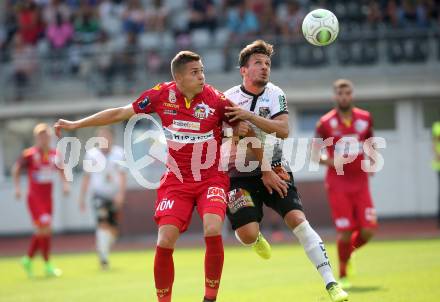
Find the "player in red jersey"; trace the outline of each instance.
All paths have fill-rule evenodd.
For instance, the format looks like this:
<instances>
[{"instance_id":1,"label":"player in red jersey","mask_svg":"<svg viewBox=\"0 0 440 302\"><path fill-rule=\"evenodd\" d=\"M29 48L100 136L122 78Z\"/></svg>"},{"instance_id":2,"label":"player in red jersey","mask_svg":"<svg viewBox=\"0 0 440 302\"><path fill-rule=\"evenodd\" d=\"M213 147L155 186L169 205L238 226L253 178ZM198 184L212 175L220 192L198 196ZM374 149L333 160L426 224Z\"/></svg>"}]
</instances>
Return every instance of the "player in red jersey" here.
<instances>
[{"instance_id":1,"label":"player in red jersey","mask_svg":"<svg viewBox=\"0 0 440 302\"><path fill-rule=\"evenodd\" d=\"M350 80L341 79L334 82L334 97L337 107L321 117L316 128L317 135L325 140L333 137L333 142L328 144L326 150L328 154L321 156L320 163L328 166L325 182L333 218L338 234L337 242L341 283L343 287L350 287L347 277L347 271L352 271L350 257L355 249L359 248L369 241L372 237L377 224L376 212L370 195L368 173L362 169L362 160L364 160L365 141L373 137L372 120L369 112L353 107L353 85ZM345 160L350 163L343 164ZM353 143L351 148L349 142Z\"/></svg>"},{"instance_id":2,"label":"player in red jersey","mask_svg":"<svg viewBox=\"0 0 440 302\"><path fill-rule=\"evenodd\" d=\"M158 226L158 237L154 265L154 275L158 302L171 302L172 287L174 279L173 251L179 235L187 229L195 206L202 219L206 246L205 261L205 292L204 301L216 301L223 267L224 255L221 232L226 209L226 193L229 188L229 179L226 173L219 170L219 153L221 142L222 123L227 120L224 107L233 105L219 92L205 83L204 71L200 56L190 51L182 51L177 54L171 63L171 71L175 81L159 84L141 94L139 98L127 106L109 109L77 121L60 120L55 124L58 134L61 129L70 130L86 127L106 125L126 120L138 113L158 113L167 139L168 148L167 171L158 190L154 219Z\"/></svg>"},{"instance_id":3,"label":"player in red jersey","mask_svg":"<svg viewBox=\"0 0 440 302\"><path fill-rule=\"evenodd\" d=\"M27 202L28 206L35 229L28 252L27 256L22 258L22 264L29 277L33 277L32 264L32 259L37 251L41 250L45 263L46 274L49 276L59 276L62 272L53 266L50 261L51 222L52 220L52 189L55 172L60 170L63 181L63 191L66 195L69 190L69 186L61 170L57 168L56 164L57 158L56 150L50 148L51 130L47 124L40 123L33 130L35 141L35 145L25 150L15 164L12 172L15 185L15 197L20 200L22 193L20 183L20 170L27 169L29 187L28 191Z\"/></svg>"}]
</instances>

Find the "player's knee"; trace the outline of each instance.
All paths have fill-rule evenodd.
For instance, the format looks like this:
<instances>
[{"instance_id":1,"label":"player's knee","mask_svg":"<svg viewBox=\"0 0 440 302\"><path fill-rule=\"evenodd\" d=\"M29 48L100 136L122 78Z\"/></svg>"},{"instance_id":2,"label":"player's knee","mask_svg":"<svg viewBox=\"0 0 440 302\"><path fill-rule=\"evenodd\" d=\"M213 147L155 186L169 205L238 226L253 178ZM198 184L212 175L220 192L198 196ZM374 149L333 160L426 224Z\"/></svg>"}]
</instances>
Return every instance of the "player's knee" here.
<instances>
[{"instance_id":1,"label":"player's knee","mask_svg":"<svg viewBox=\"0 0 440 302\"><path fill-rule=\"evenodd\" d=\"M352 232L350 231L341 231L343 232L339 232L338 237L339 240L343 242L347 242L345 243L351 242L351 238Z\"/></svg>"},{"instance_id":2,"label":"player's knee","mask_svg":"<svg viewBox=\"0 0 440 302\"><path fill-rule=\"evenodd\" d=\"M293 210L289 212L288 212L284 218L284 220L288 227L292 229L292 230L305 221L306 221L306 218L303 212L298 210Z\"/></svg>"},{"instance_id":3,"label":"player's knee","mask_svg":"<svg viewBox=\"0 0 440 302\"><path fill-rule=\"evenodd\" d=\"M157 244L159 246L163 248L174 248L176 241L176 239L172 236L164 234L164 235L158 237Z\"/></svg>"},{"instance_id":4,"label":"player's knee","mask_svg":"<svg viewBox=\"0 0 440 302\"><path fill-rule=\"evenodd\" d=\"M221 227L222 226L214 223L211 224L204 224L204 235L205 237L210 236L214 236L221 235L221 231L222 231Z\"/></svg>"},{"instance_id":5,"label":"player's knee","mask_svg":"<svg viewBox=\"0 0 440 302\"><path fill-rule=\"evenodd\" d=\"M255 243L256 239L257 240L259 232L259 229L255 228L247 228L245 229L237 229L235 233L238 240L242 242L243 244L247 245Z\"/></svg>"},{"instance_id":6,"label":"player's knee","mask_svg":"<svg viewBox=\"0 0 440 302\"><path fill-rule=\"evenodd\" d=\"M367 241L368 241L373 237L375 233L373 229L362 229L361 231L361 235L364 240Z\"/></svg>"}]
</instances>

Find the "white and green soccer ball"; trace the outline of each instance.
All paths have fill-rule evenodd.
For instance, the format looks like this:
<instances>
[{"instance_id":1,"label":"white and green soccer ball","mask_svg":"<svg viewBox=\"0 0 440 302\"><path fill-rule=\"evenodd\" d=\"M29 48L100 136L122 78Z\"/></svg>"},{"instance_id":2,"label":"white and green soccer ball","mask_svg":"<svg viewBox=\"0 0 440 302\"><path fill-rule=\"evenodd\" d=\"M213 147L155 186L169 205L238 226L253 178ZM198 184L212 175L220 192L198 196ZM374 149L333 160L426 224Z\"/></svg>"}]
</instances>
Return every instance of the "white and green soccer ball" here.
<instances>
[{"instance_id":1,"label":"white and green soccer ball","mask_svg":"<svg viewBox=\"0 0 440 302\"><path fill-rule=\"evenodd\" d=\"M339 23L335 15L331 11L323 9L316 9L307 14L304 19L302 25L302 31L305 38L308 42L314 45L319 46L325 46L330 44L335 41L339 32Z\"/></svg>"}]
</instances>

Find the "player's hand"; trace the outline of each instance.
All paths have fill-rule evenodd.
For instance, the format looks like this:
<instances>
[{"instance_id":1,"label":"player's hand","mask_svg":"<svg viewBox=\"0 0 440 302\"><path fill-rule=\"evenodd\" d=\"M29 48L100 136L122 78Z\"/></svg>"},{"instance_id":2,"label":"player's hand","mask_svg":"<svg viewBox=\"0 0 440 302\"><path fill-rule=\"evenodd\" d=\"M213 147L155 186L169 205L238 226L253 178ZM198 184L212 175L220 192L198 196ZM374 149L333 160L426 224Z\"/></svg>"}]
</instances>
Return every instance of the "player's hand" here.
<instances>
[{"instance_id":1,"label":"player's hand","mask_svg":"<svg viewBox=\"0 0 440 302\"><path fill-rule=\"evenodd\" d=\"M238 106L234 104L233 106L228 106L224 108L229 111L224 114L228 117L230 122L233 122L237 120L241 120L245 121L251 119L254 115L253 113Z\"/></svg>"},{"instance_id":2,"label":"player's hand","mask_svg":"<svg viewBox=\"0 0 440 302\"><path fill-rule=\"evenodd\" d=\"M56 137L61 137L61 132L63 129L66 130L70 131L76 129L77 127L77 126L76 122L71 121L62 119L60 119L54 124L55 134L58 136Z\"/></svg>"},{"instance_id":3,"label":"player's hand","mask_svg":"<svg viewBox=\"0 0 440 302\"><path fill-rule=\"evenodd\" d=\"M287 194L288 184L284 181L272 170L268 171L263 171L262 174L262 180L264 185L270 194L272 194L274 190L279 194L281 198L287 197Z\"/></svg>"},{"instance_id":4,"label":"player's hand","mask_svg":"<svg viewBox=\"0 0 440 302\"><path fill-rule=\"evenodd\" d=\"M20 201L21 199L21 194L22 196L21 191L21 189L20 188L16 188L15 191L15 197L17 201Z\"/></svg>"},{"instance_id":5,"label":"player's hand","mask_svg":"<svg viewBox=\"0 0 440 302\"><path fill-rule=\"evenodd\" d=\"M243 137L247 135L250 130L250 127L248 123L244 122L239 122L239 124L233 128L233 134L234 136Z\"/></svg>"}]
</instances>

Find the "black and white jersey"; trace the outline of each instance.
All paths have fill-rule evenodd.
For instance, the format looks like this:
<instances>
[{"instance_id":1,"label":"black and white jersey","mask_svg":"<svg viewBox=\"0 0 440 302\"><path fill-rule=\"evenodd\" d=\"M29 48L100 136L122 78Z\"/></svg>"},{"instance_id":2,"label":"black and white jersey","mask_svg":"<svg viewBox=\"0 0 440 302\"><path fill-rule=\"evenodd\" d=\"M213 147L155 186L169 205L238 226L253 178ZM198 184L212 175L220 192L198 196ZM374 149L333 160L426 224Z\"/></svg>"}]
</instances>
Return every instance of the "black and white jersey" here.
<instances>
[{"instance_id":1,"label":"black and white jersey","mask_svg":"<svg viewBox=\"0 0 440 302\"><path fill-rule=\"evenodd\" d=\"M288 108L285 94L281 88L269 82L262 93L258 95L253 94L247 91L242 85L238 85L231 88L224 93L226 97L237 105L258 115L265 118L272 119L282 114L288 114ZM266 143L270 144L265 149L265 155L267 159L272 158L272 162L282 162L282 139L272 137L267 139L266 133L252 124L250 124L263 145ZM259 169L252 171L244 171L240 168L242 164L247 165L248 162L257 160L249 148L246 153L246 163L242 163L240 160L236 161L236 156L230 156L229 175L232 177L239 177L257 175L262 174Z\"/></svg>"}]
</instances>

